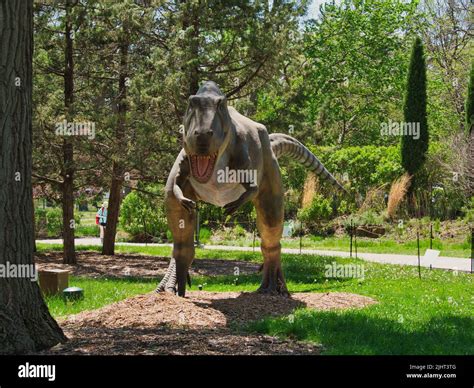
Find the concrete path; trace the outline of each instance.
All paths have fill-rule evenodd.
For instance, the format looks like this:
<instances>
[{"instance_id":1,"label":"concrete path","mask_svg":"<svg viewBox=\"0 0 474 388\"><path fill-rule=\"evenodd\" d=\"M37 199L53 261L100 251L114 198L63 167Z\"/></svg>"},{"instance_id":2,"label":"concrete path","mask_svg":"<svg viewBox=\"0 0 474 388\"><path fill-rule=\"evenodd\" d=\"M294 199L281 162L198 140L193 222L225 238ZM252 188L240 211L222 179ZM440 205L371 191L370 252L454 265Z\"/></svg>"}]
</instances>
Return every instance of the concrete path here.
<instances>
[{"instance_id":1,"label":"concrete path","mask_svg":"<svg viewBox=\"0 0 474 388\"><path fill-rule=\"evenodd\" d=\"M429 268L445 269L462 271L467 272L471 272L471 260L464 258L445 257L441 256L433 257L426 253L420 260L421 266ZM417 256L411 255L368 253L358 252L357 258L364 260L386 264L408 265L415 266L419 265ZM350 257L349 252L327 250L309 249L302 249L301 254L330 256L343 257ZM242 251L253 251L252 247L225 246L209 245L204 245L203 248L213 250ZM100 238L81 238L75 240L76 245L101 245ZM117 242L116 245L131 246L172 246L172 244L144 243L131 243ZM47 240L37 240L37 243L52 244L62 244L62 239L51 239ZM298 254L301 252L296 248L283 248L281 252L291 254ZM258 247L254 248L258 251Z\"/></svg>"}]
</instances>

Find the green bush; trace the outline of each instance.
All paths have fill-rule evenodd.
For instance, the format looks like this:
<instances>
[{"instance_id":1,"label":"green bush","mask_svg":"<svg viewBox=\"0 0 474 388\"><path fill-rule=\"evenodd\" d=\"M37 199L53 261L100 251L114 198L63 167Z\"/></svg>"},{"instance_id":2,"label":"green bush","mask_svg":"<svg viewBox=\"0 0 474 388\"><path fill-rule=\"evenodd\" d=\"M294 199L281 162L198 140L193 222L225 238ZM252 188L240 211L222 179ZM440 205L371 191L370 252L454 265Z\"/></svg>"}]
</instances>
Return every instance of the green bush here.
<instances>
[{"instance_id":1,"label":"green bush","mask_svg":"<svg viewBox=\"0 0 474 388\"><path fill-rule=\"evenodd\" d=\"M325 198L320 194L314 195L314 197L310 205L302 209L298 213L298 219L305 223L309 225L319 224L321 221L325 221L330 219L333 213L332 203L332 199Z\"/></svg>"},{"instance_id":2,"label":"green bush","mask_svg":"<svg viewBox=\"0 0 474 388\"><path fill-rule=\"evenodd\" d=\"M474 196L471 196L469 201L462 209L462 210L464 214L464 219L468 222L473 223L474 221Z\"/></svg>"},{"instance_id":3,"label":"green bush","mask_svg":"<svg viewBox=\"0 0 474 388\"><path fill-rule=\"evenodd\" d=\"M152 240L156 238L163 240L167 238L167 222L164 210L163 199L163 191L161 186L147 186L146 191L156 194L156 196L137 191L133 191L125 197L122 203L120 213L120 223L124 230L131 235L134 240Z\"/></svg>"},{"instance_id":4,"label":"green bush","mask_svg":"<svg viewBox=\"0 0 474 388\"><path fill-rule=\"evenodd\" d=\"M351 220L353 227L361 226L374 225L380 226L384 225L384 220L382 215L377 213L372 210L369 210L359 214L354 215L345 219L343 224L346 231L350 232Z\"/></svg>"},{"instance_id":5,"label":"green bush","mask_svg":"<svg viewBox=\"0 0 474 388\"><path fill-rule=\"evenodd\" d=\"M341 215L344 214L349 214L355 211L356 211L356 206L354 203L346 201L347 200L342 200L337 208L337 213Z\"/></svg>"},{"instance_id":6,"label":"green bush","mask_svg":"<svg viewBox=\"0 0 474 388\"><path fill-rule=\"evenodd\" d=\"M238 224L230 227L223 225L218 229L214 230L212 237L213 242L218 244L224 241L231 241L238 245L238 242L244 240L248 239L252 239L253 235L252 231L248 231L242 226Z\"/></svg>"},{"instance_id":7,"label":"green bush","mask_svg":"<svg viewBox=\"0 0 474 388\"><path fill-rule=\"evenodd\" d=\"M50 209L46 212L46 216L47 228L48 236L52 237L53 236L57 236L61 235L62 231L62 210L58 208L53 208L55 209Z\"/></svg>"},{"instance_id":8,"label":"green bush","mask_svg":"<svg viewBox=\"0 0 474 388\"><path fill-rule=\"evenodd\" d=\"M58 237L62 237L62 209L58 208L49 208L45 209L41 208L37 208L35 211L35 232L37 236ZM80 225L80 216L76 213L74 217L76 226Z\"/></svg>"},{"instance_id":9,"label":"green bush","mask_svg":"<svg viewBox=\"0 0 474 388\"><path fill-rule=\"evenodd\" d=\"M200 227L199 232L199 239L200 243L205 244L209 242L211 238L212 233L210 230L210 229L204 227Z\"/></svg>"},{"instance_id":10,"label":"green bush","mask_svg":"<svg viewBox=\"0 0 474 388\"><path fill-rule=\"evenodd\" d=\"M312 147L312 151L332 174L340 177L346 177L350 185L350 190L359 194L365 196L367 190L372 187L378 187L385 184L389 185L396 178L403 174L403 170L401 166L399 146L393 146L388 147L378 146L365 146L336 149L325 147L320 148Z\"/></svg>"}]
</instances>

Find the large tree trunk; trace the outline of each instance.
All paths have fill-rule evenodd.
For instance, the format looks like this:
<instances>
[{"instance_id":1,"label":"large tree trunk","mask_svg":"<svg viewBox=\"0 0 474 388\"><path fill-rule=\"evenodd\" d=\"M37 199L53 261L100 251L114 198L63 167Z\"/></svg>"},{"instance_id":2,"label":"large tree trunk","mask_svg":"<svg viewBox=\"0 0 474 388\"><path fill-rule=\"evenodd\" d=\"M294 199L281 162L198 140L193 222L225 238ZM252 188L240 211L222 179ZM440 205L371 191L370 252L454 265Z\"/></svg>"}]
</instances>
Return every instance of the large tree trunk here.
<instances>
[{"instance_id":1,"label":"large tree trunk","mask_svg":"<svg viewBox=\"0 0 474 388\"><path fill-rule=\"evenodd\" d=\"M115 247L115 241L121 201L121 192L123 180L124 169L119 156L113 162L108 211L107 218L107 223L105 231L102 254L107 255L114 255ZM118 117L115 134L117 141L117 146L116 153L120 152L121 148L120 146L126 129L127 97L128 58L129 43L125 36L120 45L120 61L118 105Z\"/></svg>"},{"instance_id":2,"label":"large tree trunk","mask_svg":"<svg viewBox=\"0 0 474 388\"><path fill-rule=\"evenodd\" d=\"M32 222L33 229L32 238L33 252L35 253L37 252L36 241L36 232L35 217L35 213L34 200L32 195L32 204L31 208L32 216L33 224Z\"/></svg>"},{"instance_id":3,"label":"large tree trunk","mask_svg":"<svg viewBox=\"0 0 474 388\"><path fill-rule=\"evenodd\" d=\"M0 42L2 50L0 73L0 151L0 266L8 265L33 265L33 223L31 170L32 166L32 72L33 32L32 0L11 1L1 0L0 11ZM37 283L26 277L19 278L3 277L0 280L0 354L18 354L47 348L66 340L60 328L50 315L42 297Z\"/></svg>"},{"instance_id":4,"label":"large tree trunk","mask_svg":"<svg viewBox=\"0 0 474 388\"><path fill-rule=\"evenodd\" d=\"M65 137L63 141L63 164L62 179L63 177L62 190L63 234L63 264L76 264L77 261L75 252L74 195L74 174L75 170L74 163L74 148L71 140ZM66 0L65 54L64 87L65 106L67 121L73 121L74 79L73 44L72 35L72 26L69 19L70 15L70 0Z\"/></svg>"},{"instance_id":5,"label":"large tree trunk","mask_svg":"<svg viewBox=\"0 0 474 388\"><path fill-rule=\"evenodd\" d=\"M123 178L123 170L117 162L113 162L113 167L112 180L110 190L109 204L108 208L107 225L105 231L102 255L114 255L115 251L115 240L119 215L121 200L121 193Z\"/></svg>"},{"instance_id":6,"label":"large tree trunk","mask_svg":"<svg viewBox=\"0 0 474 388\"><path fill-rule=\"evenodd\" d=\"M62 211L63 233L63 264L76 264L77 262L75 251L74 214L74 193L73 180L74 168L72 167L73 161L73 144L65 138L63 145L63 162L64 164L62 190Z\"/></svg>"}]
</instances>

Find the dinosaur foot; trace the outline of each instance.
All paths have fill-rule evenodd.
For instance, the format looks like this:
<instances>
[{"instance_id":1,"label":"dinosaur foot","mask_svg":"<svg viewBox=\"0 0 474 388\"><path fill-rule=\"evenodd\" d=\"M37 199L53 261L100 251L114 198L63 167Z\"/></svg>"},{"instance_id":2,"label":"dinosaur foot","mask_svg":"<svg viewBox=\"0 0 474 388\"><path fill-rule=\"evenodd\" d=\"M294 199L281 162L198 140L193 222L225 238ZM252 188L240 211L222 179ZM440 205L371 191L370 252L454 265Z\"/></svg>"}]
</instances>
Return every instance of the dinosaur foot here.
<instances>
[{"instance_id":1,"label":"dinosaur foot","mask_svg":"<svg viewBox=\"0 0 474 388\"><path fill-rule=\"evenodd\" d=\"M262 282L260 286L256 292L260 294L277 295L286 297L290 297L290 294L287 288L280 265L275 266L263 264L263 278Z\"/></svg>"}]
</instances>

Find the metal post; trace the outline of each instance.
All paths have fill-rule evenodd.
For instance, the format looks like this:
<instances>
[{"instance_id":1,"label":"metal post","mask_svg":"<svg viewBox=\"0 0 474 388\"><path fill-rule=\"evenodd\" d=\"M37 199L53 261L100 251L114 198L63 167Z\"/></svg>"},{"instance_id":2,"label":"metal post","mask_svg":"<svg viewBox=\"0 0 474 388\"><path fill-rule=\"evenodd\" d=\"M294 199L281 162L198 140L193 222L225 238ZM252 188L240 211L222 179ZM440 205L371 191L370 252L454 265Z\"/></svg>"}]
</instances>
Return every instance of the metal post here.
<instances>
[{"instance_id":1,"label":"metal post","mask_svg":"<svg viewBox=\"0 0 474 388\"><path fill-rule=\"evenodd\" d=\"M300 222L300 237L299 246L300 256L302 252L302 244L303 228L303 224L304 223Z\"/></svg>"},{"instance_id":2,"label":"metal post","mask_svg":"<svg viewBox=\"0 0 474 388\"><path fill-rule=\"evenodd\" d=\"M253 225L253 245L252 243L253 248L253 252L255 252L255 248L256 234L256 223L254 220Z\"/></svg>"},{"instance_id":3,"label":"metal post","mask_svg":"<svg viewBox=\"0 0 474 388\"><path fill-rule=\"evenodd\" d=\"M196 241L195 243L199 248L200 244L201 246L199 238L200 232L200 221L199 208L200 207L196 206L196 222L195 237Z\"/></svg>"},{"instance_id":4,"label":"metal post","mask_svg":"<svg viewBox=\"0 0 474 388\"><path fill-rule=\"evenodd\" d=\"M145 241L145 245L146 247L148 243L147 240L147 234L148 236L147 232L146 221L146 217L144 217L143 221L144 225Z\"/></svg>"},{"instance_id":5,"label":"metal post","mask_svg":"<svg viewBox=\"0 0 474 388\"><path fill-rule=\"evenodd\" d=\"M355 252L355 256L356 260L358 258L357 249L357 226L355 231L354 238L354 242Z\"/></svg>"},{"instance_id":6,"label":"metal post","mask_svg":"<svg viewBox=\"0 0 474 388\"><path fill-rule=\"evenodd\" d=\"M420 246L419 235L419 231L417 231L417 249L418 263L418 267L419 277L421 280L421 269L420 252Z\"/></svg>"},{"instance_id":7,"label":"metal post","mask_svg":"<svg viewBox=\"0 0 474 388\"><path fill-rule=\"evenodd\" d=\"M431 223L430 224L430 249L432 249L433 233L433 227Z\"/></svg>"},{"instance_id":8,"label":"metal post","mask_svg":"<svg viewBox=\"0 0 474 388\"><path fill-rule=\"evenodd\" d=\"M353 221L351 218L350 231L350 258L352 258L352 254L353 238Z\"/></svg>"}]
</instances>

